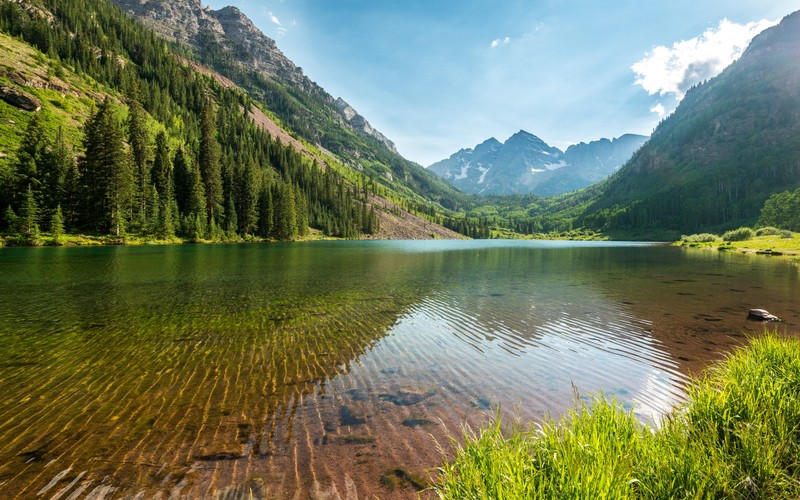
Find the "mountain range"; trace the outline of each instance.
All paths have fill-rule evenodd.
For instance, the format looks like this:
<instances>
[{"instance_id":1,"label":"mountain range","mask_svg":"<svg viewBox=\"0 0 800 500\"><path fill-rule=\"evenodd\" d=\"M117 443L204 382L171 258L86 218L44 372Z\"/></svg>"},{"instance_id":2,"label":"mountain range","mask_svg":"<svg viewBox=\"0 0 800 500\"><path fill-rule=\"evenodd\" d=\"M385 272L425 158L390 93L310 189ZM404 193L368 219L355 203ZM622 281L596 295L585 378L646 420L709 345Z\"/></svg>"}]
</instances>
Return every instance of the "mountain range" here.
<instances>
[{"instance_id":1,"label":"mountain range","mask_svg":"<svg viewBox=\"0 0 800 500\"><path fill-rule=\"evenodd\" d=\"M465 192L473 194L536 194L540 196L552 196L576 190L602 180L620 168L647 139L647 137L633 134L627 134L612 140L604 139L570 146L565 152L549 145L533 134L520 130L503 143L492 137L471 149L463 149L446 159L430 165L428 169Z\"/></svg>"}]
</instances>

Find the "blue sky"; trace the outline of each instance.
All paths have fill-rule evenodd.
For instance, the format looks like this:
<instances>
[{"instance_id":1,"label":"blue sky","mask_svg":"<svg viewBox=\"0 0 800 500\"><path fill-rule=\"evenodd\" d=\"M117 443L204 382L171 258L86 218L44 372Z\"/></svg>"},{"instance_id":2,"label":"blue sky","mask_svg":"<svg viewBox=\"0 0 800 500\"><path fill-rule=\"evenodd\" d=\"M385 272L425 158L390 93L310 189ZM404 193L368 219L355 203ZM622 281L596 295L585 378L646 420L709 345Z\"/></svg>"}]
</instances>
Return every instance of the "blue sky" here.
<instances>
[{"instance_id":1,"label":"blue sky","mask_svg":"<svg viewBox=\"0 0 800 500\"><path fill-rule=\"evenodd\" d=\"M334 97L342 97L396 144L402 155L425 166L493 136L502 141L522 128L557 147L630 133L650 134L661 117L673 110L688 85L718 72L736 56L755 33L800 7L800 0L675 0L654 2L627 0L516 0L499 2L484 0L202 0L214 9L235 4L267 35L275 39L281 50Z\"/></svg>"}]
</instances>

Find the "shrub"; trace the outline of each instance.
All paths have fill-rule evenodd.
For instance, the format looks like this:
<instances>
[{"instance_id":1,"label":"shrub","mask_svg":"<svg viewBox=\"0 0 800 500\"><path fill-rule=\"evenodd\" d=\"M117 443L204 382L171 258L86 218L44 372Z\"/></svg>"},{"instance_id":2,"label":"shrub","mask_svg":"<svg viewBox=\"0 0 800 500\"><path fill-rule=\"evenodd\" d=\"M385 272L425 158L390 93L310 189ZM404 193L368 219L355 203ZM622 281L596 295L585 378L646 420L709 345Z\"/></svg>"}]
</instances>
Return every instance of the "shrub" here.
<instances>
[{"instance_id":1,"label":"shrub","mask_svg":"<svg viewBox=\"0 0 800 500\"><path fill-rule=\"evenodd\" d=\"M793 233L791 231L787 230L781 230L780 233L781 238L786 239L790 239L793 237Z\"/></svg>"},{"instance_id":2,"label":"shrub","mask_svg":"<svg viewBox=\"0 0 800 500\"><path fill-rule=\"evenodd\" d=\"M681 238L682 241L693 243L714 242L720 241L720 237L714 234L708 233L699 233L701 234L683 235Z\"/></svg>"},{"instance_id":3,"label":"shrub","mask_svg":"<svg viewBox=\"0 0 800 500\"><path fill-rule=\"evenodd\" d=\"M781 230L777 228L770 226L760 228L756 232L756 236L772 236L781 234Z\"/></svg>"},{"instance_id":4,"label":"shrub","mask_svg":"<svg viewBox=\"0 0 800 500\"><path fill-rule=\"evenodd\" d=\"M748 227L741 227L734 230L728 231L721 236L724 241L741 241L748 240L753 238L757 235L754 230Z\"/></svg>"}]
</instances>

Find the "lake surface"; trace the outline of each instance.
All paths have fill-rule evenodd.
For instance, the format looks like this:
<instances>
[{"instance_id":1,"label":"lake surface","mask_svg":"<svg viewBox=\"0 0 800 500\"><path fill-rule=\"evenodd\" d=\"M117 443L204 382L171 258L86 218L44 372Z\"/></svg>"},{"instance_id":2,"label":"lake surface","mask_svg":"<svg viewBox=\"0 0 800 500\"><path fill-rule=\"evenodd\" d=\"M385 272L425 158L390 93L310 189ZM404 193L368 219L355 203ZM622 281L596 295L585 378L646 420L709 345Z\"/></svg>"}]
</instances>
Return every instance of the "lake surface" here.
<instances>
[{"instance_id":1,"label":"lake surface","mask_svg":"<svg viewBox=\"0 0 800 500\"><path fill-rule=\"evenodd\" d=\"M527 421L560 413L600 391L634 408L642 420L652 423L682 399L687 377L745 340L745 332L763 332L763 325L745 320L749 307L763 307L785 319L778 330L796 332L800 317L800 269L791 260L635 244L592 242L431 241L427 242L342 242L154 247L0 249L0 498L42 498L192 496L307 498L408 498L416 495L401 469L422 475L451 451L448 433L459 435L462 422L478 427L498 411Z\"/></svg>"}]
</instances>

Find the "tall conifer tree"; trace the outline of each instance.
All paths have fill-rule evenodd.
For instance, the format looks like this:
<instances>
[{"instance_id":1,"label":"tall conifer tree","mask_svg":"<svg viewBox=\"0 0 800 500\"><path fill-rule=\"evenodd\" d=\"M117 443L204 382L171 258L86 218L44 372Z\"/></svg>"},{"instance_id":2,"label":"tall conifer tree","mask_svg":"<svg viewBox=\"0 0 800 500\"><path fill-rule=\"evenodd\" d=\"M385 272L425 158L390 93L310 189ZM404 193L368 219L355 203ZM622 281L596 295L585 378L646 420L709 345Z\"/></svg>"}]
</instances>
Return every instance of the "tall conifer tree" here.
<instances>
[{"instance_id":1,"label":"tall conifer tree","mask_svg":"<svg viewBox=\"0 0 800 500\"><path fill-rule=\"evenodd\" d=\"M66 198L66 182L69 171L74 168L74 158L65 138L63 128L59 126L51 148L48 152L40 168L41 181L41 208L48 214L52 214L57 206L61 204Z\"/></svg>"},{"instance_id":2,"label":"tall conifer tree","mask_svg":"<svg viewBox=\"0 0 800 500\"><path fill-rule=\"evenodd\" d=\"M135 195L138 218L141 224L148 218L147 209L149 173L148 155L150 144L150 137L146 125L146 114L141 101L141 95L138 85L133 84L131 89L129 90L127 128L136 185Z\"/></svg>"},{"instance_id":3,"label":"tall conifer tree","mask_svg":"<svg viewBox=\"0 0 800 500\"><path fill-rule=\"evenodd\" d=\"M26 201L25 196L28 188L30 187L35 197L39 198L41 186L40 168L44 162L49 148L49 142L42 122L41 111L32 114L21 143L17 151L17 159L15 171L15 190L18 196L16 207L21 207Z\"/></svg>"},{"instance_id":4,"label":"tall conifer tree","mask_svg":"<svg viewBox=\"0 0 800 500\"><path fill-rule=\"evenodd\" d=\"M122 235L127 220L126 209L131 196L133 178L129 160L124 148L123 133L115 111L109 99L105 99L100 105L97 111L87 122L84 133L85 154L79 164L80 176L82 183L84 201L81 216L84 226L118 235Z\"/></svg>"},{"instance_id":5,"label":"tall conifer tree","mask_svg":"<svg viewBox=\"0 0 800 500\"><path fill-rule=\"evenodd\" d=\"M164 131L161 131L157 134L155 142L156 148L151 172L153 184L158 192L162 200L173 197L173 176L169 154L168 138Z\"/></svg>"},{"instance_id":6,"label":"tall conifer tree","mask_svg":"<svg viewBox=\"0 0 800 500\"><path fill-rule=\"evenodd\" d=\"M201 114L201 129L199 163L200 171L204 185L206 208L209 219L216 219L222 211L223 196L220 160L220 148L217 138L216 115L213 102L210 97L206 101Z\"/></svg>"}]
</instances>

